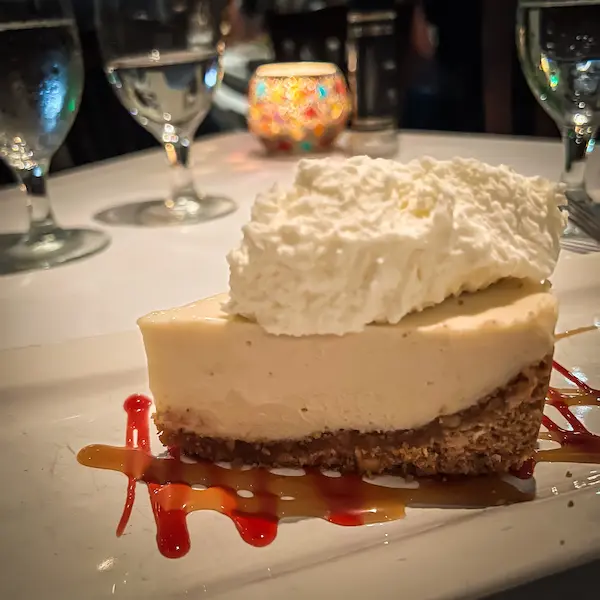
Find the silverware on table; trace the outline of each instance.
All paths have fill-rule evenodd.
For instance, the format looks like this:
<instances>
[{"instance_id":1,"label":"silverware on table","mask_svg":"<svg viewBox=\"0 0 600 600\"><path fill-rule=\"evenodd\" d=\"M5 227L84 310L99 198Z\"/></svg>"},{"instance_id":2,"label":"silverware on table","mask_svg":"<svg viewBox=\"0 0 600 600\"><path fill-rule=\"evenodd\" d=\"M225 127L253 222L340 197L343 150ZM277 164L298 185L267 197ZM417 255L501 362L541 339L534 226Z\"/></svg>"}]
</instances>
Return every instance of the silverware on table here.
<instances>
[{"instance_id":1,"label":"silverware on table","mask_svg":"<svg viewBox=\"0 0 600 600\"><path fill-rule=\"evenodd\" d=\"M595 241L600 243L600 205L593 202L584 190L569 190L565 193L568 200L568 207L569 219L584 233Z\"/></svg>"}]
</instances>

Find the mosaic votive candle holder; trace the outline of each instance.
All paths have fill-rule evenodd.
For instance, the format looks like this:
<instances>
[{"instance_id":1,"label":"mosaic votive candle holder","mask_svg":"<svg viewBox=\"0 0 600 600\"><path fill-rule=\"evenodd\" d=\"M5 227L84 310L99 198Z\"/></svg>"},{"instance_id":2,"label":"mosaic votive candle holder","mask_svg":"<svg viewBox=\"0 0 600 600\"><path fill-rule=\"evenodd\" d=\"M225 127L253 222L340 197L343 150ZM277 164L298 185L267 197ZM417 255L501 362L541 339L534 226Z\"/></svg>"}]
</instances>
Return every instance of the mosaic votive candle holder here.
<instances>
[{"instance_id":1,"label":"mosaic votive candle holder","mask_svg":"<svg viewBox=\"0 0 600 600\"><path fill-rule=\"evenodd\" d=\"M312 62L266 64L258 67L249 84L249 104L248 125L250 130L263 144L269 152L279 152L298 153L328 150L345 127L350 113L350 101L345 79L335 64Z\"/></svg>"}]
</instances>

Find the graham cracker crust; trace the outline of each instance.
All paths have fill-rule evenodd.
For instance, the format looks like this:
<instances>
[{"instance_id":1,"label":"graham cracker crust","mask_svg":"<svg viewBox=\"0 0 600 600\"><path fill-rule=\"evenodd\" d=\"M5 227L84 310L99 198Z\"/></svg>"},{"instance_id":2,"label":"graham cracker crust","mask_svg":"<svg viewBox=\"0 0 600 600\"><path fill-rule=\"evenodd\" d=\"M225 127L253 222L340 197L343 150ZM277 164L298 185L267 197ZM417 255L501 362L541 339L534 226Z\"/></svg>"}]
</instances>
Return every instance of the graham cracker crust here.
<instances>
[{"instance_id":1,"label":"graham cracker crust","mask_svg":"<svg viewBox=\"0 0 600 600\"><path fill-rule=\"evenodd\" d=\"M352 430L319 433L305 438L252 443L233 439L204 437L182 430L170 430L162 425L160 412L154 418L161 440L165 445L179 447L185 454L207 460L289 468L314 467L359 473L376 474L388 471L419 475L477 475L506 472L518 468L530 457L535 449L552 367L552 354L540 362L525 369L506 385L466 410L439 418L420 428L414 429L364 433Z\"/></svg>"}]
</instances>

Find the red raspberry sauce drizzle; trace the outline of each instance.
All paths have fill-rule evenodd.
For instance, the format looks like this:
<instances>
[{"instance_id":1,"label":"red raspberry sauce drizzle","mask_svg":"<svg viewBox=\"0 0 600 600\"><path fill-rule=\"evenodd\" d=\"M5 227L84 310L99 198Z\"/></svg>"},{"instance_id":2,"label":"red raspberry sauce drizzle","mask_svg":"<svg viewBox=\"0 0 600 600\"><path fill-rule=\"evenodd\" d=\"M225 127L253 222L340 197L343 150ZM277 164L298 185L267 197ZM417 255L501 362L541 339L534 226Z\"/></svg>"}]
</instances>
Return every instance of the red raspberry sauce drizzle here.
<instances>
[{"instance_id":1,"label":"red raspberry sauce drizzle","mask_svg":"<svg viewBox=\"0 0 600 600\"><path fill-rule=\"evenodd\" d=\"M141 395L131 395L124 403L127 419L126 444L124 448L99 445L88 446L79 452L78 461L83 465L122 472L128 476L126 501L117 529L117 537L123 534L131 516L138 481L146 483L157 528L157 543L160 551L166 558L180 558L189 552L190 542L186 519L189 513L199 510L214 510L228 516L234 523L242 539L251 545L261 547L269 544L276 538L279 520L288 517L318 517L342 526L355 526L403 518L405 507L414 505L483 507L533 500L535 491L524 492L499 476L450 479L446 480L420 479L418 488L390 488L369 483L355 475L330 477L315 469L307 470L304 476L282 476L260 468L246 469L226 468L203 461L193 463L181 461L177 449L170 449L167 457L153 457L150 446L150 420L151 400ZM531 478L537 462L600 463L600 437L588 431L568 407L575 405L600 407L600 391L589 386L555 361L553 368L577 386L569 389L550 389L546 403L556 408L573 429L565 431L545 415L542 423L548 431L540 433L540 439L560 442L560 448L539 451L514 475L524 479ZM592 330L586 327L569 334ZM193 489L198 483L208 489ZM240 496L241 489L253 493Z\"/></svg>"},{"instance_id":2,"label":"red raspberry sauce drizzle","mask_svg":"<svg viewBox=\"0 0 600 600\"><path fill-rule=\"evenodd\" d=\"M562 462L595 463L600 462L600 436L591 433L569 408L571 406L593 406L600 407L600 390L592 388L558 363L554 362L552 367L577 386L575 390L559 390L551 388L547 398L547 404L554 407L570 426L571 430L564 429L544 414L542 425L549 431L540 433L539 440L549 440L560 443L560 448L548 450L538 450L535 455L534 460L548 462Z\"/></svg>"}]
</instances>

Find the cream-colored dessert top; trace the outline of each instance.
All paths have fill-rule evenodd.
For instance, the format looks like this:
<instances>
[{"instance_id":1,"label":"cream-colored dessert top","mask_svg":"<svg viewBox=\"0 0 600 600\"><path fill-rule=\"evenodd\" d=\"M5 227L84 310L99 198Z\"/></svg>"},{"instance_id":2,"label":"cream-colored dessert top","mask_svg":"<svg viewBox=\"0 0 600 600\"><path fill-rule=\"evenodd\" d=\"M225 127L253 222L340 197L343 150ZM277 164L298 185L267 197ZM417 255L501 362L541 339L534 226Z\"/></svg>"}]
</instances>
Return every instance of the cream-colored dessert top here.
<instances>
[{"instance_id":1,"label":"cream-colored dessert top","mask_svg":"<svg viewBox=\"0 0 600 600\"><path fill-rule=\"evenodd\" d=\"M439 416L463 410L508 382L524 368L552 353L557 312L556 300L545 285L515 280L506 280L477 293L463 295L402 319L397 325L369 325L359 334L290 337L270 335L255 323L222 313L224 295L148 315L139 320L148 358L150 385L162 422L194 431L199 435L241 439L251 441L302 437L327 430L350 429L369 431L404 429L422 426Z\"/></svg>"},{"instance_id":2,"label":"cream-colored dessert top","mask_svg":"<svg viewBox=\"0 0 600 600\"><path fill-rule=\"evenodd\" d=\"M538 177L525 177L504 166L492 166L473 159L435 160L427 157L405 163L390 160L355 157L348 159L331 158L299 161L294 184L285 188L277 186L257 196L250 221L244 228L241 244L229 254L230 290L226 311L251 318L272 334L300 335L356 333L372 322L396 323L409 313L437 304L464 291L478 291L506 277L543 281L553 272L559 252L559 239L565 226L565 218L558 206L566 202L560 186Z\"/></svg>"}]
</instances>

